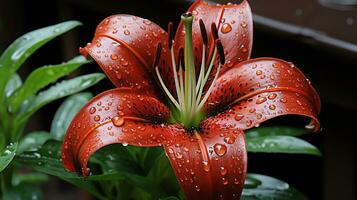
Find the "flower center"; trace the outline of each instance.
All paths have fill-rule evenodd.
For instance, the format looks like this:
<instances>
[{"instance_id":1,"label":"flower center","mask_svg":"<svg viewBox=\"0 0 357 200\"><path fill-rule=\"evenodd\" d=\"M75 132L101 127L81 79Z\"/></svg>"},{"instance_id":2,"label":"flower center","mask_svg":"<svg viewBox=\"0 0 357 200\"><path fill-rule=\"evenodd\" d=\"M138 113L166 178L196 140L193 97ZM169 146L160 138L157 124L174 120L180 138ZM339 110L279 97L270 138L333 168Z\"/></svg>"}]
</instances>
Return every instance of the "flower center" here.
<instances>
[{"instance_id":1,"label":"flower center","mask_svg":"<svg viewBox=\"0 0 357 200\"><path fill-rule=\"evenodd\" d=\"M168 42L171 52L171 65L173 72L176 93L176 97L173 96L164 83L157 66L161 52L162 45L158 43L154 64L157 77L163 89L173 106L173 115L174 121L180 121L186 129L192 129L197 128L204 116L202 109L210 94L211 93L221 68L225 61L223 47L218 37L217 29L214 23L211 26L214 45L211 45L212 51L208 51L208 38L205 26L202 20L199 21L203 44L202 49L202 58L198 78L196 75L195 58L193 49L192 32L193 15L190 13L184 13L181 17L185 30L184 50L180 49L178 53L178 63L175 62L175 54L173 46L174 41L173 36L172 23L169 23L168 33L169 37L169 42ZM204 91L207 82L214 66L217 55L218 52L221 61L208 88ZM211 53L206 59L206 51Z\"/></svg>"}]
</instances>

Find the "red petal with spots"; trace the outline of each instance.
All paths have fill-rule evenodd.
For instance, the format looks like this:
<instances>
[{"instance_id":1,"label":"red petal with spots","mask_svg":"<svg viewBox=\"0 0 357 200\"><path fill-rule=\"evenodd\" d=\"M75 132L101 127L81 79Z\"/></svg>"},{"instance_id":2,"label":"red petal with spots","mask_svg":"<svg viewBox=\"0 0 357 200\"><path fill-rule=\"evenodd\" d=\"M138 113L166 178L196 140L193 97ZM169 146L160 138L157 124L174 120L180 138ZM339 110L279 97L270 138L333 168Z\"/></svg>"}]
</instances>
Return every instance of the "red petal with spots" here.
<instances>
[{"instance_id":1,"label":"red petal with spots","mask_svg":"<svg viewBox=\"0 0 357 200\"><path fill-rule=\"evenodd\" d=\"M194 17L193 28L194 51L199 63L201 62L202 48L203 43L200 31L199 20L202 19L205 25L209 39L209 45L211 48L214 44L213 37L211 37L211 23L216 23L219 37L221 40L225 51L226 63L221 69L222 74L223 73L235 64L250 58L253 40L253 26L251 10L247 1L243 1L241 4L211 5L204 1L197 1L187 10L192 13ZM176 33L176 48L183 47L184 45L184 27L181 22ZM211 74L215 73L214 69Z\"/></svg>"},{"instance_id":2,"label":"red petal with spots","mask_svg":"<svg viewBox=\"0 0 357 200\"><path fill-rule=\"evenodd\" d=\"M315 130L319 130L319 123L317 119L321 106L320 99L314 88L312 87L310 82L297 67L292 64L285 61L273 58L261 58L254 59L238 64L218 78L213 90L205 106L206 113L210 113L229 106L228 110L208 120L214 123L232 125L240 129L245 129L253 127L268 119L278 116L290 114L301 115L309 117L313 120L311 125L315 125Z\"/></svg>"},{"instance_id":3,"label":"red petal with spots","mask_svg":"<svg viewBox=\"0 0 357 200\"><path fill-rule=\"evenodd\" d=\"M107 145L115 143L125 143L137 146L158 146L168 141L166 133L159 123L162 123L168 119L170 115L170 111L163 103L159 101L153 96L136 92L131 89L122 88L107 91L95 97L80 110L71 123L65 136L62 149L62 160L65 168L71 171L75 171L81 168L84 176L88 174L86 165L90 155L100 148Z\"/></svg>"},{"instance_id":4,"label":"red petal with spots","mask_svg":"<svg viewBox=\"0 0 357 200\"><path fill-rule=\"evenodd\" d=\"M191 200L200 199L210 200L217 199L239 199L244 184L247 162L246 146L243 132L235 129L227 129L221 126L211 125L209 126L203 126L200 133L190 134L185 132L176 134L176 141L170 145L165 145L165 150L169 158L179 183L187 198Z\"/></svg>"},{"instance_id":5,"label":"red petal with spots","mask_svg":"<svg viewBox=\"0 0 357 200\"><path fill-rule=\"evenodd\" d=\"M92 43L89 43L86 47L81 49L81 53L86 56L89 54L100 66L114 84L118 87L139 87L143 89L155 89L155 84L152 84L156 79L153 63L157 46L160 42L163 46L159 64L159 69L161 74L167 82L166 83L171 90L174 85L172 73L172 69L167 64L171 64L167 42L167 33L157 25L149 20L129 15L113 15L102 21L97 28Z\"/></svg>"}]
</instances>

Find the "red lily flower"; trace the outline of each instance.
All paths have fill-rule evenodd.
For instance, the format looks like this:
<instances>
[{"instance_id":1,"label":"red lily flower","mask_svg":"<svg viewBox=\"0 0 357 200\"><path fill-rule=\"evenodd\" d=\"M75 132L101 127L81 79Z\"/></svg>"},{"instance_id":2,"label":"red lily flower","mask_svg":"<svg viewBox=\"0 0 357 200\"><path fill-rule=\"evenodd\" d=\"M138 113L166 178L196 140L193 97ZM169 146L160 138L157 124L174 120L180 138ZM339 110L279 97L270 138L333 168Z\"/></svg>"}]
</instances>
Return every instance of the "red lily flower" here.
<instances>
[{"instance_id":1,"label":"red lily flower","mask_svg":"<svg viewBox=\"0 0 357 200\"><path fill-rule=\"evenodd\" d=\"M115 15L107 18L99 24L92 42L80 51L83 55L93 58L101 67L116 87L97 96L84 106L71 123L64 140L62 152L62 160L66 170L75 171L80 168L84 176L88 175L87 162L91 154L100 148L109 144L118 143L140 146L163 146L166 152L183 191L188 199L239 199L244 183L247 165L247 157L244 130L254 127L271 118L289 114L306 116L312 119L307 128L319 131L319 123L316 117L320 111L320 98L304 75L293 64L274 58L249 59L252 46L252 16L250 8L246 1L240 4L210 5L203 1L196 1L182 17L174 40L171 22L168 33L151 21L130 15Z\"/></svg>"}]
</instances>

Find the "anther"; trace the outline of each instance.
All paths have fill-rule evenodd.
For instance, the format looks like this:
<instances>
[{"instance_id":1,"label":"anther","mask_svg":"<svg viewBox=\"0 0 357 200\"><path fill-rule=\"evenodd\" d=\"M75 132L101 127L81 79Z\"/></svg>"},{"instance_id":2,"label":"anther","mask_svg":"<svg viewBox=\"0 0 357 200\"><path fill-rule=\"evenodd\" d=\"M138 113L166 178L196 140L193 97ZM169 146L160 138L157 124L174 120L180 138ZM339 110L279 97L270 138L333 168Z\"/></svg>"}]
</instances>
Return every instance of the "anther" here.
<instances>
[{"instance_id":1,"label":"anther","mask_svg":"<svg viewBox=\"0 0 357 200\"><path fill-rule=\"evenodd\" d=\"M183 16L181 17L188 18L192 17L192 13L191 12L187 12L181 15Z\"/></svg>"},{"instance_id":2,"label":"anther","mask_svg":"<svg viewBox=\"0 0 357 200\"><path fill-rule=\"evenodd\" d=\"M201 34L204 45L207 46L208 42L207 32L205 26L205 25L202 19L200 19L199 22Z\"/></svg>"},{"instance_id":3,"label":"anther","mask_svg":"<svg viewBox=\"0 0 357 200\"><path fill-rule=\"evenodd\" d=\"M156 67L158 64L160 59L162 47L162 44L160 43L158 43L155 54L155 58L153 63L154 65L152 66Z\"/></svg>"},{"instance_id":4,"label":"anther","mask_svg":"<svg viewBox=\"0 0 357 200\"><path fill-rule=\"evenodd\" d=\"M222 65L226 62L225 61L224 49L220 39L217 39L216 42L216 46L219 54L220 60L221 65Z\"/></svg>"},{"instance_id":5,"label":"anther","mask_svg":"<svg viewBox=\"0 0 357 200\"><path fill-rule=\"evenodd\" d=\"M218 39L218 34L217 27L215 23L212 23L211 25L211 29L212 35L215 41L216 40Z\"/></svg>"},{"instance_id":6,"label":"anther","mask_svg":"<svg viewBox=\"0 0 357 200\"><path fill-rule=\"evenodd\" d=\"M174 23L170 22L168 24L168 45L171 50L173 40L174 38L173 24Z\"/></svg>"}]
</instances>

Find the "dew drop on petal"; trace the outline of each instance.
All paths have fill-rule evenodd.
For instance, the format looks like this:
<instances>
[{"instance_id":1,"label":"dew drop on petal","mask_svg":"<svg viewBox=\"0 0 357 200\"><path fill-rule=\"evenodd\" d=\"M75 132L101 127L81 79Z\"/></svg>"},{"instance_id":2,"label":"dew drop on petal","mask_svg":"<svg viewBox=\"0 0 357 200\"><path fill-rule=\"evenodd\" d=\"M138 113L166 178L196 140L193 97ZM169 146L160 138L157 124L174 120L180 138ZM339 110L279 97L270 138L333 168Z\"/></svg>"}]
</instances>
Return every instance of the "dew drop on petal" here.
<instances>
[{"instance_id":1,"label":"dew drop on petal","mask_svg":"<svg viewBox=\"0 0 357 200\"><path fill-rule=\"evenodd\" d=\"M285 103L287 102L287 99L283 98L282 99L281 97L280 102Z\"/></svg>"},{"instance_id":2,"label":"dew drop on petal","mask_svg":"<svg viewBox=\"0 0 357 200\"><path fill-rule=\"evenodd\" d=\"M95 107L91 107L89 110L90 115L91 114L94 114L96 112L96 108Z\"/></svg>"},{"instance_id":3,"label":"dew drop on petal","mask_svg":"<svg viewBox=\"0 0 357 200\"><path fill-rule=\"evenodd\" d=\"M117 116L111 119L111 120L114 126L119 127L123 125L124 123L124 118L123 117L119 117Z\"/></svg>"},{"instance_id":4,"label":"dew drop on petal","mask_svg":"<svg viewBox=\"0 0 357 200\"><path fill-rule=\"evenodd\" d=\"M235 120L238 121L239 121L245 116L241 114L237 114L236 116L235 114Z\"/></svg>"},{"instance_id":5,"label":"dew drop on petal","mask_svg":"<svg viewBox=\"0 0 357 200\"><path fill-rule=\"evenodd\" d=\"M97 114L94 118L95 121L99 121L100 120L100 116L98 115Z\"/></svg>"},{"instance_id":6,"label":"dew drop on petal","mask_svg":"<svg viewBox=\"0 0 357 200\"><path fill-rule=\"evenodd\" d=\"M277 107L273 104L269 105L269 107L270 110L275 110L276 108Z\"/></svg>"},{"instance_id":7,"label":"dew drop on petal","mask_svg":"<svg viewBox=\"0 0 357 200\"><path fill-rule=\"evenodd\" d=\"M126 35L130 35L130 31L128 30L124 30L124 34Z\"/></svg>"},{"instance_id":8,"label":"dew drop on petal","mask_svg":"<svg viewBox=\"0 0 357 200\"><path fill-rule=\"evenodd\" d=\"M260 97L256 100L256 104L260 104L264 103L267 99L266 97Z\"/></svg>"},{"instance_id":9,"label":"dew drop on petal","mask_svg":"<svg viewBox=\"0 0 357 200\"><path fill-rule=\"evenodd\" d=\"M277 94L275 93L273 93L269 95L268 98L268 99L272 100L276 98L277 96Z\"/></svg>"},{"instance_id":10,"label":"dew drop on petal","mask_svg":"<svg viewBox=\"0 0 357 200\"><path fill-rule=\"evenodd\" d=\"M227 151L227 147L226 146L222 144L216 143L214 146L214 150L217 155L219 156L223 156L225 155Z\"/></svg>"},{"instance_id":11,"label":"dew drop on petal","mask_svg":"<svg viewBox=\"0 0 357 200\"><path fill-rule=\"evenodd\" d=\"M126 66L129 64L128 61L123 58L121 58L120 61L121 65Z\"/></svg>"},{"instance_id":12,"label":"dew drop on petal","mask_svg":"<svg viewBox=\"0 0 357 200\"><path fill-rule=\"evenodd\" d=\"M233 144L235 142L235 138L231 136L226 137L224 139L225 143L229 144Z\"/></svg>"},{"instance_id":13,"label":"dew drop on petal","mask_svg":"<svg viewBox=\"0 0 357 200\"><path fill-rule=\"evenodd\" d=\"M210 170L210 163L209 165L208 161L202 161L203 166L203 170L206 172L209 172Z\"/></svg>"},{"instance_id":14,"label":"dew drop on petal","mask_svg":"<svg viewBox=\"0 0 357 200\"><path fill-rule=\"evenodd\" d=\"M115 54L113 54L110 56L112 60L117 60L118 58L119 57Z\"/></svg>"},{"instance_id":15,"label":"dew drop on petal","mask_svg":"<svg viewBox=\"0 0 357 200\"><path fill-rule=\"evenodd\" d=\"M227 169L224 167L220 167L220 173L223 177L224 176L227 174Z\"/></svg>"},{"instance_id":16,"label":"dew drop on petal","mask_svg":"<svg viewBox=\"0 0 357 200\"><path fill-rule=\"evenodd\" d=\"M231 25L229 23L225 23L222 25L221 32L224 33L229 33L232 29Z\"/></svg>"}]
</instances>

